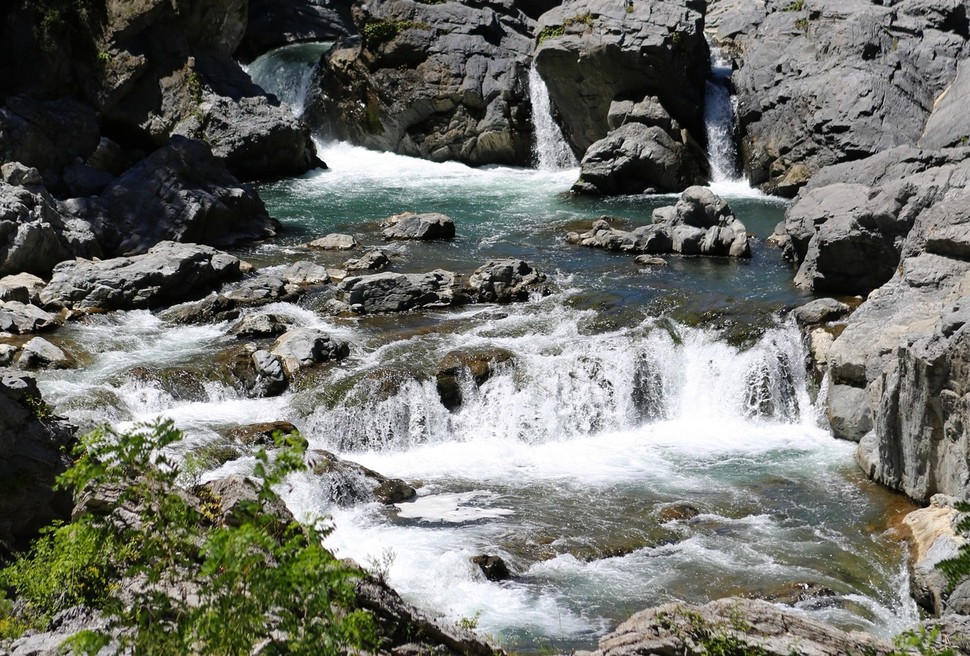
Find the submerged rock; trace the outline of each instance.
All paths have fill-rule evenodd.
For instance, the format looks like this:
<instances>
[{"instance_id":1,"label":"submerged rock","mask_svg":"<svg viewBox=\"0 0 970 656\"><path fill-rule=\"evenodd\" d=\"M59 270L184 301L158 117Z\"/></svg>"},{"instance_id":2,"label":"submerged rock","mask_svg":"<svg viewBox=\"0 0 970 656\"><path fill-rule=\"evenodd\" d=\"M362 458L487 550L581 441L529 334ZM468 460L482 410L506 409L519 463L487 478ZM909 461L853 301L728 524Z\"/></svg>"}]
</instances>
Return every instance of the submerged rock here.
<instances>
[{"instance_id":1,"label":"submerged rock","mask_svg":"<svg viewBox=\"0 0 970 656\"><path fill-rule=\"evenodd\" d=\"M389 217L381 222L384 238L390 240L406 240L410 239L419 240L452 239L455 235L455 225L453 220L444 214L436 213L420 213L407 212Z\"/></svg>"},{"instance_id":2,"label":"submerged rock","mask_svg":"<svg viewBox=\"0 0 970 656\"><path fill-rule=\"evenodd\" d=\"M41 293L41 299L45 306L62 307L74 310L125 310L163 306L188 297L197 296L228 280L240 277L240 260L230 255L206 246L163 241L143 255L98 261L78 260L63 262L55 268L51 281Z\"/></svg>"},{"instance_id":3,"label":"submerged rock","mask_svg":"<svg viewBox=\"0 0 970 656\"><path fill-rule=\"evenodd\" d=\"M308 464L313 474L318 477L319 484L325 488L325 495L331 501L342 506L377 501L388 505L408 501L416 496L415 489L399 479L390 479L357 463L342 459L327 451L314 450L307 453Z\"/></svg>"},{"instance_id":4,"label":"submerged rock","mask_svg":"<svg viewBox=\"0 0 970 656\"><path fill-rule=\"evenodd\" d=\"M438 364L435 376L438 393L442 404L450 410L455 410L462 405L464 393L462 389L466 383L480 387L499 370L514 363L514 354L503 349L481 349L475 350L452 351L445 355Z\"/></svg>"},{"instance_id":5,"label":"submerged rock","mask_svg":"<svg viewBox=\"0 0 970 656\"><path fill-rule=\"evenodd\" d=\"M493 555L484 554L470 558L471 562L478 567L487 580L492 581L502 581L511 578L511 573L506 563L501 557Z\"/></svg>"}]
</instances>

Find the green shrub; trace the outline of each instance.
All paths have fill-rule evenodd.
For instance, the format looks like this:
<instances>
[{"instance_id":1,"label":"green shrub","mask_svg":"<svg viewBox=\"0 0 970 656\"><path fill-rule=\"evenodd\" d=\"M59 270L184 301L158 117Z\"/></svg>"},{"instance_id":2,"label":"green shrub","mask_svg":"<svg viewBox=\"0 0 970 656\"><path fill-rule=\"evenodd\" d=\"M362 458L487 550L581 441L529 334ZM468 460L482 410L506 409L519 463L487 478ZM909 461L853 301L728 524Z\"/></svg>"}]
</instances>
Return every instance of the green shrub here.
<instances>
[{"instance_id":1,"label":"green shrub","mask_svg":"<svg viewBox=\"0 0 970 656\"><path fill-rule=\"evenodd\" d=\"M423 23L407 20L378 20L365 23L363 30L363 39L366 46L372 50L377 49L394 39L394 38L407 29L430 29L430 25Z\"/></svg>"},{"instance_id":2,"label":"green shrub","mask_svg":"<svg viewBox=\"0 0 970 656\"><path fill-rule=\"evenodd\" d=\"M301 440L277 436L280 448L272 459L260 450L254 473L261 480L256 501L240 503L231 526L221 524L206 497L193 498L178 489L179 466L165 455L165 449L182 437L167 421L120 435L103 429L81 438L74 465L59 481L78 490L117 490L119 507L135 510L135 518L126 513L87 513L72 524L49 528L28 552L0 573L0 580L15 591L24 611L15 621L32 626L42 625L60 610L81 603L104 612L121 632L122 646L139 654L250 654L258 647L263 654L334 654L377 646L372 615L354 608L354 581L362 572L339 562L321 543L326 531L315 525L280 524L279 517L262 510L279 499L271 488L288 473L302 467ZM85 630L66 645L78 653L95 653L108 636Z\"/></svg>"}]
</instances>

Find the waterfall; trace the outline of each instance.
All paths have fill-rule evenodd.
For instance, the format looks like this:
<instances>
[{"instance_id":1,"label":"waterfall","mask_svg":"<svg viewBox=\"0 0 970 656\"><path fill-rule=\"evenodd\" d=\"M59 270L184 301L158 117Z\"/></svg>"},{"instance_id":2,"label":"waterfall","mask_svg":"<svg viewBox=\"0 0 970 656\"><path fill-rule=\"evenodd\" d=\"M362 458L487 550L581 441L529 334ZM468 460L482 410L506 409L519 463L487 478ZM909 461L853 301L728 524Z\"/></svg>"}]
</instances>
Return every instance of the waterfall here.
<instances>
[{"instance_id":1,"label":"waterfall","mask_svg":"<svg viewBox=\"0 0 970 656\"><path fill-rule=\"evenodd\" d=\"M314 68L324 52L330 48L331 43L301 43L287 46L265 53L243 68L250 76L254 83L275 96L283 103L289 106L296 116L302 116Z\"/></svg>"},{"instance_id":2,"label":"waterfall","mask_svg":"<svg viewBox=\"0 0 970 656\"><path fill-rule=\"evenodd\" d=\"M739 175L737 163L737 152L735 142L735 109L730 80L732 70L730 62L723 58L718 48L711 46L711 70L706 85L704 116L708 148L708 153L711 169L711 182L714 184L738 181Z\"/></svg>"},{"instance_id":3,"label":"waterfall","mask_svg":"<svg viewBox=\"0 0 970 656\"><path fill-rule=\"evenodd\" d=\"M533 64L529 73L530 99L535 130L533 156L536 168L548 171L568 169L577 167L578 163L553 116L547 87Z\"/></svg>"}]
</instances>

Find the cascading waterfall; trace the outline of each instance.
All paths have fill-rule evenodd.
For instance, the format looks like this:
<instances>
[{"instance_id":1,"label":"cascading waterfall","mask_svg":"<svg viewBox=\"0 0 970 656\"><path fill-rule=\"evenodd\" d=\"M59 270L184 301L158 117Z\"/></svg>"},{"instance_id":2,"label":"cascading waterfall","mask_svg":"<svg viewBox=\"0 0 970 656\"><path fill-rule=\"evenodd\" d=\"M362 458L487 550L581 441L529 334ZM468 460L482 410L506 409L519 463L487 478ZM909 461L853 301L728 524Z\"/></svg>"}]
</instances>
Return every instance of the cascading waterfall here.
<instances>
[{"instance_id":1,"label":"cascading waterfall","mask_svg":"<svg viewBox=\"0 0 970 656\"><path fill-rule=\"evenodd\" d=\"M732 72L731 64L712 44L710 75L706 83L704 115L712 184L736 182L739 176L735 140L735 109L730 80Z\"/></svg>"},{"instance_id":2,"label":"cascading waterfall","mask_svg":"<svg viewBox=\"0 0 970 656\"><path fill-rule=\"evenodd\" d=\"M553 116L547 87L533 64L529 72L530 97L535 133L535 140L533 152L536 169L547 171L552 171L575 168L579 164L563 135Z\"/></svg>"},{"instance_id":3,"label":"cascading waterfall","mask_svg":"<svg viewBox=\"0 0 970 656\"><path fill-rule=\"evenodd\" d=\"M260 56L244 68L255 84L274 95L283 103L290 107L295 116L302 116L314 69L323 53L331 47L331 43L304 43L287 46L271 51Z\"/></svg>"}]
</instances>

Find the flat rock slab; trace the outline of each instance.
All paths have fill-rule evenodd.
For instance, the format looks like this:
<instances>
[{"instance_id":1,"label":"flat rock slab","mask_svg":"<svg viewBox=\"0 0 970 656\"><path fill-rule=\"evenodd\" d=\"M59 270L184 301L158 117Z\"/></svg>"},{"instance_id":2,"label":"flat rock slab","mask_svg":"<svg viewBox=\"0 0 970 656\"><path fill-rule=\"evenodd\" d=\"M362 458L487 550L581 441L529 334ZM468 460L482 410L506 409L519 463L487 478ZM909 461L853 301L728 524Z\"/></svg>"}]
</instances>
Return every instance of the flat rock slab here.
<instances>
[{"instance_id":1,"label":"flat rock slab","mask_svg":"<svg viewBox=\"0 0 970 656\"><path fill-rule=\"evenodd\" d=\"M98 261L79 259L60 263L55 268L51 281L41 293L41 299L45 306L66 308L79 311L100 310L125 310L158 307L203 294L220 284L240 277L240 259L207 246L174 242L162 242L143 255Z\"/></svg>"},{"instance_id":2,"label":"flat rock slab","mask_svg":"<svg viewBox=\"0 0 970 656\"><path fill-rule=\"evenodd\" d=\"M40 332L56 328L60 324L56 317L35 306L15 301L0 302L0 331L15 334L26 334Z\"/></svg>"},{"instance_id":3,"label":"flat rock slab","mask_svg":"<svg viewBox=\"0 0 970 656\"><path fill-rule=\"evenodd\" d=\"M358 242L352 235L336 233L332 233L308 243L308 247L323 250L350 250L358 246Z\"/></svg>"}]
</instances>

